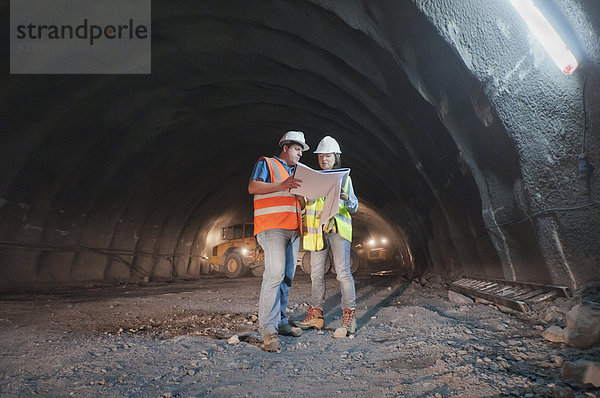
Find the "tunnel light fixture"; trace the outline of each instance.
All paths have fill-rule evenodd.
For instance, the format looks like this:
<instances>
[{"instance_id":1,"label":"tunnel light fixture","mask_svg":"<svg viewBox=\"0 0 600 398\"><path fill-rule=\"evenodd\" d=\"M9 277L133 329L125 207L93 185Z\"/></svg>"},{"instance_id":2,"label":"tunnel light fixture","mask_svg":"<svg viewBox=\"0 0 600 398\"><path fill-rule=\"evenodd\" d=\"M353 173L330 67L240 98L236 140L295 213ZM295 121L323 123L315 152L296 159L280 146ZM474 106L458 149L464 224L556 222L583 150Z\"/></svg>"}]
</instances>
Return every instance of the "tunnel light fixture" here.
<instances>
[{"instance_id":1,"label":"tunnel light fixture","mask_svg":"<svg viewBox=\"0 0 600 398\"><path fill-rule=\"evenodd\" d=\"M578 63L575 57L568 49L566 45L544 16L539 9L535 7L532 0L509 0L512 5L518 12L525 21L529 28L549 54L558 67L561 69L564 74L570 75L577 69Z\"/></svg>"},{"instance_id":2,"label":"tunnel light fixture","mask_svg":"<svg viewBox=\"0 0 600 398\"><path fill-rule=\"evenodd\" d=\"M368 243L370 247L371 246L374 246L376 242L375 241L374 239L370 239Z\"/></svg>"}]
</instances>

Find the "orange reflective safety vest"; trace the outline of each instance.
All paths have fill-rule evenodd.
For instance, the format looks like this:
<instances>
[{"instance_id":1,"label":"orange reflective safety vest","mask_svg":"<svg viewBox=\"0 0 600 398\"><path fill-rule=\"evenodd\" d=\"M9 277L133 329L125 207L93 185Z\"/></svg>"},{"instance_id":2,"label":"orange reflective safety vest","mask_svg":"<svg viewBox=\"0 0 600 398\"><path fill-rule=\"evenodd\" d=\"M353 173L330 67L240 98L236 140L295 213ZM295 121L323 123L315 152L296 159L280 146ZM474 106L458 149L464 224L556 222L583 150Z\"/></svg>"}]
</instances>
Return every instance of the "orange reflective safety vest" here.
<instances>
[{"instance_id":1,"label":"orange reflective safety vest","mask_svg":"<svg viewBox=\"0 0 600 398\"><path fill-rule=\"evenodd\" d=\"M300 205L294 194L292 194L288 191L277 191L269 194L258 194L254 195L254 234L270 229L284 229L293 230L297 229L300 237L302 232L302 220ZM288 178L289 174L285 167L277 160L273 158L262 157L258 160L265 159L270 175L270 182L281 182Z\"/></svg>"}]
</instances>

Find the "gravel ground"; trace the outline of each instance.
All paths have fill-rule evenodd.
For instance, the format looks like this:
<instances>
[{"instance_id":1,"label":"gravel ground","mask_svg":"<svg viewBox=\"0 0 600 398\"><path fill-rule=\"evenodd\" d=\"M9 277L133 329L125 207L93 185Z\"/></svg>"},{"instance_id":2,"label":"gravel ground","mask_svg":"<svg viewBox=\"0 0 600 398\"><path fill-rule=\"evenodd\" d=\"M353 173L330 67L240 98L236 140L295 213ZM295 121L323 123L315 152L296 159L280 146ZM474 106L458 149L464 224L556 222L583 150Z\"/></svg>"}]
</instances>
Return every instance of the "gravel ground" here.
<instances>
[{"instance_id":1,"label":"gravel ground","mask_svg":"<svg viewBox=\"0 0 600 398\"><path fill-rule=\"evenodd\" d=\"M19 396L202 397L338 396L393 397L595 397L599 390L580 390L561 381L560 369L564 361L600 358L600 349L578 350L544 340L540 334L550 324L561 324L560 314L575 304L563 298L544 304L528 315L508 313L486 304L456 304L448 300L448 292L443 284L412 281L400 276L357 274L356 278L358 331L352 338L334 339L333 332L341 320L339 286L333 275L328 275L324 331L308 330L300 338L282 337L283 352L279 354L263 352L260 348L261 339L257 332L257 305L261 278L226 279L214 276L199 279L114 286L91 286L17 293L3 293L0 297L0 396L13 397ZM307 310L310 292L310 278L299 271L290 294L290 318L301 319ZM231 345L229 340L235 334L242 341Z\"/></svg>"}]
</instances>

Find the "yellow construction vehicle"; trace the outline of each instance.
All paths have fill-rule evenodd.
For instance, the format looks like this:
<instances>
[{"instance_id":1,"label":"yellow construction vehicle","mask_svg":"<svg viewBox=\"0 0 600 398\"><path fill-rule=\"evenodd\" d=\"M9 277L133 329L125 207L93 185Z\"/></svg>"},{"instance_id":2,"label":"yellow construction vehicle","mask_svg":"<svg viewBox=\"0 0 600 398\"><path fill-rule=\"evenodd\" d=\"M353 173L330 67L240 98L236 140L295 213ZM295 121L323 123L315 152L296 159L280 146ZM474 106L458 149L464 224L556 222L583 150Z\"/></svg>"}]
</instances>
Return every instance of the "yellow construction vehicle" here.
<instances>
[{"instance_id":1,"label":"yellow construction vehicle","mask_svg":"<svg viewBox=\"0 0 600 398\"><path fill-rule=\"evenodd\" d=\"M225 242L214 246L212 252L210 259L211 268L216 271L224 274L229 278L236 278L246 275L250 272L255 275L261 275L264 268L264 252L254 236L253 222L252 223L238 224L221 228L221 237Z\"/></svg>"},{"instance_id":2,"label":"yellow construction vehicle","mask_svg":"<svg viewBox=\"0 0 600 398\"><path fill-rule=\"evenodd\" d=\"M359 243L354 245L354 249L363 264L385 264L390 262L393 257L393 250L387 238L381 237L377 238L373 237L366 238Z\"/></svg>"},{"instance_id":3,"label":"yellow construction vehicle","mask_svg":"<svg viewBox=\"0 0 600 398\"><path fill-rule=\"evenodd\" d=\"M264 269L264 252L261 247L257 242L253 234L253 223L246 223L223 227L221 231L221 237L225 242L214 246L212 250L212 255L209 259L211 268L216 272L223 273L229 278L237 278L246 275L251 272L255 276L262 276ZM300 249L297 266L301 266L306 251ZM310 268L308 268L308 274L310 274ZM306 272L305 268L301 268Z\"/></svg>"},{"instance_id":4,"label":"yellow construction vehicle","mask_svg":"<svg viewBox=\"0 0 600 398\"><path fill-rule=\"evenodd\" d=\"M264 252L254 236L253 222L252 223L238 224L221 228L221 237L225 242L214 246L212 250L212 255L209 260L211 268L216 272L223 273L229 278L237 278L251 273L256 276L261 276L264 270ZM302 240L301 240L297 263L297 267L310 276L311 269L310 262L310 252L303 250L302 245ZM358 254L355 250L351 250L351 272L355 273L359 267L360 261ZM327 260L325 274L329 271L335 273L335 269L332 265L332 257L330 253Z\"/></svg>"}]
</instances>

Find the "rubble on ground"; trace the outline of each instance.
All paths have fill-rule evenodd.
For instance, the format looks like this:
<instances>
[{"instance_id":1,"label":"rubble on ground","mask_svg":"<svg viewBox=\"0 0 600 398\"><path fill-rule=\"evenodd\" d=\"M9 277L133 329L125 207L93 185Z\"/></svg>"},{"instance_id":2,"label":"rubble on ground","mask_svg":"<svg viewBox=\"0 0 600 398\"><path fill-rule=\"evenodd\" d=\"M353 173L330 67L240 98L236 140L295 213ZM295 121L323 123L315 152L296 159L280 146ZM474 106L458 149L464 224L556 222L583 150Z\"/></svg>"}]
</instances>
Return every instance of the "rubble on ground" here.
<instances>
[{"instance_id":1,"label":"rubble on ground","mask_svg":"<svg viewBox=\"0 0 600 398\"><path fill-rule=\"evenodd\" d=\"M595 363L600 356L600 348L578 349L559 341L549 341L544 336L554 326L562 330L567 326L566 315L577 301L557 299L536 305L530 314L511 314L502 312L493 303L451 302L446 280L423 278L418 281L390 275L375 277L356 277L358 330L354 335L334 338L341 321L339 282L328 276L324 330L308 330L299 338L281 336L282 351L279 355L260 350L262 341L257 329L257 308L260 280L253 278L230 280L220 279L122 289L93 289L65 294L4 297L0 317L0 342L5 349L0 381L0 395L13 396L47 395L178 396L263 396L267 393L285 395L308 388L318 388L321 395L484 397L493 396L524 397L585 397L595 393ZM302 320L310 300L310 277L296 277L290 296L289 317ZM584 368L577 361L587 361Z\"/></svg>"}]
</instances>

